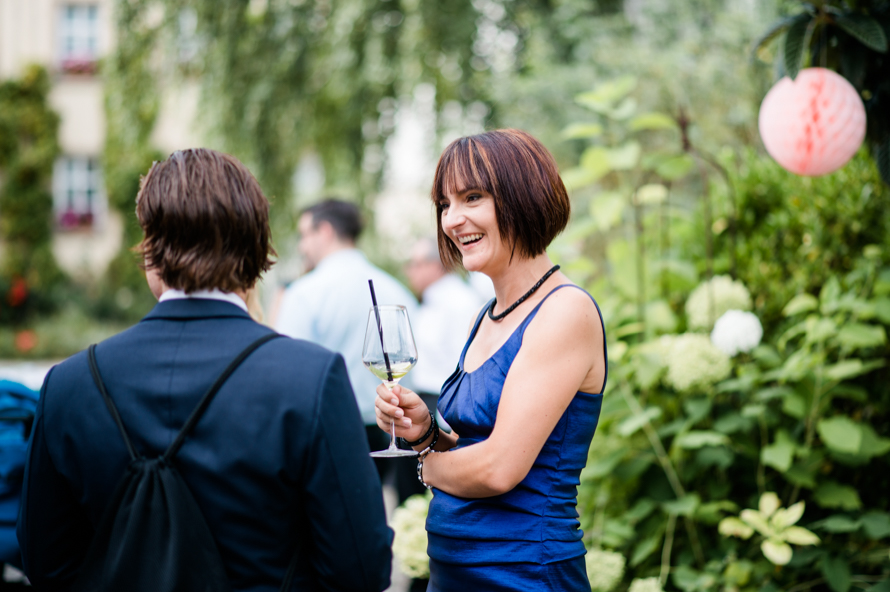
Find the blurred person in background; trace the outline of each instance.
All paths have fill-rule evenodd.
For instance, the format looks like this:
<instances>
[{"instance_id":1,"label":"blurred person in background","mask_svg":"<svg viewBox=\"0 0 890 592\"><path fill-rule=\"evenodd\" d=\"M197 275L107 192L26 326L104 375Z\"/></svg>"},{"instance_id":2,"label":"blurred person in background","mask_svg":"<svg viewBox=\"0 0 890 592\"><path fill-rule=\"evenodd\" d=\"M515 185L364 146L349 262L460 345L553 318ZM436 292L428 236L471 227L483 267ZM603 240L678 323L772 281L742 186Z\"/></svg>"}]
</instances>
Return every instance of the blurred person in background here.
<instances>
[{"instance_id":1,"label":"blurred person in background","mask_svg":"<svg viewBox=\"0 0 890 592\"><path fill-rule=\"evenodd\" d=\"M307 208L298 220L299 250L303 258L306 273L287 287L282 295L274 323L276 330L285 335L314 342L340 354L345 358L349 376L366 429L366 434L371 450L386 449L390 439L377 428L374 404L377 386L381 382L361 363L365 333L372 304L368 280L373 280L378 303L404 305L412 322L417 316L417 303L410 291L389 274L372 264L355 245L365 225L357 205L341 200L327 199ZM378 473L383 481L393 472L396 487L407 479L396 477L400 472L416 479L414 464L410 458L374 458ZM399 491L399 503L411 495L414 491ZM412 385L410 376L403 380Z\"/></svg>"}]
</instances>

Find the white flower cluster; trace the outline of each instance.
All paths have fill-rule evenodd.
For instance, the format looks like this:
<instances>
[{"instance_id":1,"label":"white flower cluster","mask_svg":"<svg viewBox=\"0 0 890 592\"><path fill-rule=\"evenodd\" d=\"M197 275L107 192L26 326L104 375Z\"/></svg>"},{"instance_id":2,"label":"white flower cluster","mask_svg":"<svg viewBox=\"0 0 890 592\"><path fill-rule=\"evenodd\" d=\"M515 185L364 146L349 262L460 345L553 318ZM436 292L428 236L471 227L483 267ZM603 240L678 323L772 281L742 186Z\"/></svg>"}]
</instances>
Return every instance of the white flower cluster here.
<instances>
[{"instance_id":1,"label":"white flower cluster","mask_svg":"<svg viewBox=\"0 0 890 592\"><path fill-rule=\"evenodd\" d=\"M729 310L750 310L752 305L751 295L742 283L734 281L728 276L714 276L710 281L702 282L690 295L685 306L688 328L693 331L710 330L716 320Z\"/></svg>"},{"instance_id":2,"label":"white flower cluster","mask_svg":"<svg viewBox=\"0 0 890 592\"><path fill-rule=\"evenodd\" d=\"M587 552L585 557L587 574L591 585L592 592L610 592L622 579L624 572L626 560L623 554L616 552L593 548Z\"/></svg>"},{"instance_id":3,"label":"white flower cluster","mask_svg":"<svg viewBox=\"0 0 890 592\"><path fill-rule=\"evenodd\" d=\"M686 333L670 339L670 349L667 359L667 373L665 377L665 382L681 393L699 389L705 389L729 376L731 369L730 357L713 345L707 335L691 333Z\"/></svg>"},{"instance_id":4,"label":"white flower cluster","mask_svg":"<svg viewBox=\"0 0 890 592\"><path fill-rule=\"evenodd\" d=\"M763 335L763 329L758 317L752 313L733 309L727 311L717 320L711 333L711 342L719 349L731 357L743 352L749 352L759 345Z\"/></svg>"},{"instance_id":5,"label":"white flower cluster","mask_svg":"<svg viewBox=\"0 0 890 592\"><path fill-rule=\"evenodd\" d=\"M394 512L391 525L395 532L392 548L394 554L402 571L408 576L414 578L429 578L429 558L427 554L427 535L425 527L431 493L411 496L399 507Z\"/></svg>"},{"instance_id":6,"label":"white flower cluster","mask_svg":"<svg viewBox=\"0 0 890 592\"><path fill-rule=\"evenodd\" d=\"M657 577L650 577L648 578L634 579L629 588L628 592L663 592L661 585Z\"/></svg>"}]
</instances>

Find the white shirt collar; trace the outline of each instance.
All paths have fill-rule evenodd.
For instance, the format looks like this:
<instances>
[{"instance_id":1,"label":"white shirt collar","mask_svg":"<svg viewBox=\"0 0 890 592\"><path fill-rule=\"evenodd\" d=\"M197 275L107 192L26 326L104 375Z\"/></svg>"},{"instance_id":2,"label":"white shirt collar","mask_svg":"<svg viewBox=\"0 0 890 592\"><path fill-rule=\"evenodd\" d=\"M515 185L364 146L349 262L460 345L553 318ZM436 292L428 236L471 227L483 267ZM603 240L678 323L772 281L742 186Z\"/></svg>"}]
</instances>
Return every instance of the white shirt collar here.
<instances>
[{"instance_id":1,"label":"white shirt collar","mask_svg":"<svg viewBox=\"0 0 890 592\"><path fill-rule=\"evenodd\" d=\"M237 306L246 312L249 312L246 303L237 294L223 292L217 289L207 290L199 290L189 293L176 289L167 289L159 298L159 302L178 299L190 299L194 298L201 299L208 299L228 302Z\"/></svg>"}]
</instances>

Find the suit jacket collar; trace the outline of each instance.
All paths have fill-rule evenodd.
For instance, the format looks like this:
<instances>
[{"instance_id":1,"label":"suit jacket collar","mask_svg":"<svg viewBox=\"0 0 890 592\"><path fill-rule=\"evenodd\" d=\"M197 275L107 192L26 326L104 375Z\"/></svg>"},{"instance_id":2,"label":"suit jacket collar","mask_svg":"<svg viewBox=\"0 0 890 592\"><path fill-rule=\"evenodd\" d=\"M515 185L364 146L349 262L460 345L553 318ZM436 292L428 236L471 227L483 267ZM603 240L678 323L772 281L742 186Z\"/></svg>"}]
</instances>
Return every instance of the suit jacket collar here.
<instances>
[{"instance_id":1,"label":"suit jacket collar","mask_svg":"<svg viewBox=\"0 0 890 592\"><path fill-rule=\"evenodd\" d=\"M251 319L250 315L234 304L219 300L195 298L177 299L160 302L144 317L143 321L163 319L188 319L233 317Z\"/></svg>"}]
</instances>

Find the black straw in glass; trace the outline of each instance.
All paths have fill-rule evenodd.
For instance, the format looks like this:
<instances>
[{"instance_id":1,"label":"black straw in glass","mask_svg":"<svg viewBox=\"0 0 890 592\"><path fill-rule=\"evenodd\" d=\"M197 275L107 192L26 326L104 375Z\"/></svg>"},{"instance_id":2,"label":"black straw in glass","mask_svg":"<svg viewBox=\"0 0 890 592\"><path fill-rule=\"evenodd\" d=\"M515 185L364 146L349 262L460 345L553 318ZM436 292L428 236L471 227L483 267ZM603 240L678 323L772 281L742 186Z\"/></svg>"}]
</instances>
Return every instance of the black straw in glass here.
<instances>
[{"instance_id":1,"label":"black straw in glass","mask_svg":"<svg viewBox=\"0 0 890 592\"><path fill-rule=\"evenodd\" d=\"M387 372L388 380L392 382L393 378L389 359L384 347L382 325L377 303L376 296L372 280L370 278L368 281L370 289L374 312L375 314L379 337Z\"/></svg>"}]
</instances>

